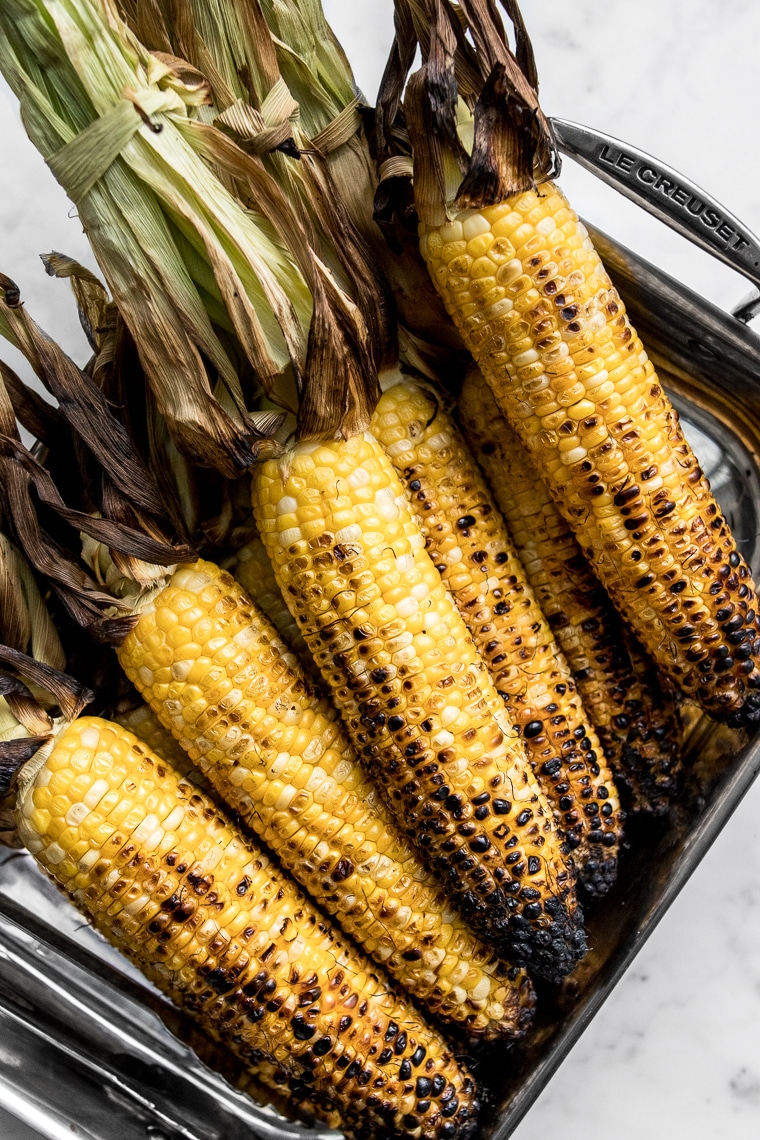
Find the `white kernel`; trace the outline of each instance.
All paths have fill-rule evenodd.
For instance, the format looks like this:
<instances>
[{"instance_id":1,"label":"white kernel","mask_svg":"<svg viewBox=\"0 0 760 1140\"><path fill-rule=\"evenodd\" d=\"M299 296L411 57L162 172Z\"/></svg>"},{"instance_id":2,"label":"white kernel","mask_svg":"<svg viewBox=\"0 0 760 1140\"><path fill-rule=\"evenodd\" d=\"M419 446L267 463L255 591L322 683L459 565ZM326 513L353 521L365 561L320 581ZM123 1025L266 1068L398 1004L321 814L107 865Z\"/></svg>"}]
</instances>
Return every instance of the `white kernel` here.
<instances>
[{"instance_id":1,"label":"white kernel","mask_svg":"<svg viewBox=\"0 0 760 1140\"><path fill-rule=\"evenodd\" d=\"M45 856L45 861L51 864L56 864L61 862L66 856L66 852L58 843L54 842L47 849Z\"/></svg>"},{"instance_id":2,"label":"white kernel","mask_svg":"<svg viewBox=\"0 0 760 1140\"><path fill-rule=\"evenodd\" d=\"M370 476L366 469L362 467L356 467L351 473L346 480L351 488L355 489L363 487L370 483Z\"/></svg>"},{"instance_id":3,"label":"white kernel","mask_svg":"<svg viewBox=\"0 0 760 1140\"><path fill-rule=\"evenodd\" d=\"M217 843L201 860L201 864L204 872L211 870L216 867L224 855L225 849L222 845Z\"/></svg>"},{"instance_id":4,"label":"white kernel","mask_svg":"<svg viewBox=\"0 0 760 1140\"><path fill-rule=\"evenodd\" d=\"M286 785L283 789L273 805L275 810L280 811L285 810L289 805L297 793L297 789L291 785Z\"/></svg>"},{"instance_id":5,"label":"white kernel","mask_svg":"<svg viewBox=\"0 0 760 1140\"><path fill-rule=\"evenodd\" d=\"M90 809L81 801L73 804L66 813L65 818L66 823L72 826L76 826L90 813Z\"/></svg>"},{"instance_id":6,"label":"white kernel","mask_svg":"<svg viewBox=\"0 0 760 1140\"><path fill-rule=\"evenodd\" d=\"M170 813L163 822L164 831L173 832L181 825L185 815L185 810L184 806L178 804Z\"/></svg>"},{"instance_id":7,"label":"white kernel","mask_svg":"<svg viewBox=\"0 0 760 1140\"><path fill-rule=\"evenodd\" d=\"M300 528L297 527L293 528L288 528L282 531L279 536L280 545L287 547L299 540L301 536L301 532Z\"/></svg>"},{"instance_id":8,"label":"white kernel","mask_svg":"<svg viewBox=\"0 0 760 1140\"><path fill-rule=\"evenodd\" d=\"M284 771L290 758L290 754L287 752L281 752L276 757L269 769L268 774L268 778L278 778Z\"/></svg>"},{"instance_id":9,"label":"white kernel","mask_svg":"<svg viewBox=\"0 0 760 1140\"><path fill-rule=\"evenodd\" d=\"M492 319L497 319L508 314L513 309L514 304L510 299L505 297L487 307L484 311L487 318Z\"/></svg>"},{"instance_id":10,"label":"white kernel","mask_svg":"<svg viewBox=\"0 0 760 1140\"><path fill-rule=\"evenodd\" d=\"M248 772L246 768L240 765L236 765L232 770L227 773L227 779L233 786L238 787L242 786L248 776Z\"/></svg>"},{"instance_id":11,"label":"white kernel","mask_svg":"<svg viewBox=\"0 0 760 1140\"><path fill-rule=\"evenodd\" d=\"M357 540L361 538L362 532L361 526L357 524L351 524L335 532L337 542L344 543Z\"/></svg>"},{"instance_id":12,"label":"white kernel","mask_svg":"<svg viewBox=\"0 0 760 1140\"><path fill-rule=\"evenodd\" d=\"M410 592L411 596L417 600L418 602L421 601L429 595L430 591L427 583L423 581L416 584L411 588Z\"/></svg>"},{"instance_id":13,"label":"white kernel","mask_svg":"<svg viewBox=\"0 0 760 1140\"><path fill-rule=\"evenodd\" d=\"M407 439L403 439L388 445L385 450L389 457L394 458L411 450L412 446L411 441Z\"/></svg>"},{"instance_id":14,"label":"white kernel","mask_svg":"<svg viewBox=\"0 0 760 1140\"><path fill-rule=\"evenodd\" d=\"M543 235L548 235L554 232L556 225L554 218L549 216L542 219L535 227L537 232Z\"/></svg>"},{"instance_id":15,"label":"white kernel","mask_svg":"<svg viewBox=\"0 0 760 1140\"><path fill-rule=\"evenodd\" d=\"M161 827L157 827L149 837L142 842L142 851L149 852L156 850L160 845L165 835L165 830Z\"/></svg>"},{"instance_id":16,"label":"white kernel","mask_svg":"<svg viewBox=\"0 0 760 1140\"><path fill-rule=\"evenodd\" d=\"M51 769L44 765L35 778L34 785L36 789L47 785L52 777L53 773Z\"/></svg>"},{"instance_id":17,"label":"white kernel","mask_svg":"<svg viewBox=\"0 0 760 1140\"><path fill-rule=\"evenodd\" d=\"M81 732L80 739L82 747L92 750L97 749L100 742L100 732L94 727L86 727Z\"/></svg>"},{"instance_id":18,"label":"white kernel","mask_svg":"<svg viewBox=\"0 0 760 1140\"><path fill-rule=\"evenodd\" d=\"M463 219L462 228L462 235L467 242L481 234L490 232L491 226L482 213L476 212Z\"/></svg>"},{"instance_id":19,"label":"white kernel","mask_svg":"<svg viewBox=\"0 0 760 1140\"><path fill-rule=\"evenodd\" d=\"M442 725L447 726L455 721L459 716L461 710L455 706L445 706L441 712L439 718Z\"/></svg>"},{"instance_id":20,"label":"white kernel","mask_svg":"<svg viewBox=\"0 0 760 1140\"><path fill-rule=\"evenodd\" d=\"M491 986L490 979L484 975L471 993L471 999L477 1001L485 1000L490 992Z\"/></svg>"},{"instance_id":21,"label":"white kernel","mask_svg":"<svg viewBox=\"0 0 760 1140\"><path fill-rule=\"evenodd\" d=\"M125 904L122 911L128 915L133 916L140 912L144 908L150 900L150 896L146 893L144 893L134 900Z\"/></svg>"},{"instance_id":22,"label":"white kernel","mask_svg":"<svg viewBox=\"0 0 760 1140\"><path fill-rule=\"evenodd\" d=\"M427 442L429 447L434 450L439 450L450 446L451 442L451 433L444 431L433 435Z\"/></svg>"},{"instance_id":23,"label":"white kernel","mask_svg":"<svg viewBox=\"0 0 760 1140\"><path fill-rule=\"evenodd\" d=\"M192 667L193 663L192 659L175 661L171 667L171 674L173 679L180 682L186 680Z\"/></svg>"},{"instance_id":24,"label":"white kernel","mask_svg":"<svg viewBox=\"0 0 760 1140\"><path fill-rule=\"evenodd\" d=\"M435 610L431 610L425 617L425 632L429 632L438 625L441 619L439 614Z\"/></svg>"},{"instance_id":25,"label":"white kernel","mask_svg":"<svg viewBox=\"0 0 760 1140\"><path fill-rule=\"evenodd\" d=\"M141 822L134 831L132 837L135 842L141 843L151 835L159 825L159 821L155 815L150 813Z\"/></svg>"},{"instance_id":26,"label":"white kernel","mask_svg":"<svg viewBox=\"0 0 760 1140\"><path fill-rule=\"evenodd\" d=\"M153 678L152 671L147 666L143 665L138 668L138 676L143 685L147 687L151 685Z\"/></svg>"},{"instance_id":27,"label":"white kernel","mask_svg":"<svg viewBox=\"0 0 760 1140\"><path fill-rule=\"evenodd\" d=\"M101 853L98 848L94 848L84 853L84 854L80 859L78 864L81 871L86 872L90 870L93 867L100 857Z\"/></svg>"},{"instance_id":28,"label":"white kernel","mask_svg":"<svg viewBox=\"0 0 760 1140\"><path fill-rule=\"evenodd\" d=\"M313 792L318 790L328 778L327 773L321 767L315 766L305 785L305 790Z\"/></svg>"},{"instance_id":29,"label":"white kernel","mask_svg":"<svg viewBox=\"0 0 760 1140\"><path fill-rule=\"evenodd\" d=\"M449 730L442 730L430 739L432 744L435 748L445 748L454 743L454 736Z\"/></svg>"},{"instance_id":30,"label":"white kernel","mask_svg":"<svg viewBox=\"0 0 760 1140\"><path fill-rule=\"evenodd\" d=\"M277 502L277 514L291 514L296 512L298 508L298 502L293 496L284 496Z\"/></svg>"},{"instance_id":31,"label":"white kernel","mask_svg":"<svg viewBox=\"0 0 760 1140\"><path fill-rule=\"evenodd\" d=\"M400 574L405 575L409 573L413 569L414 563L413 555L409 554L404 554L397 557L396 564L396 568Z\"/></svg>"},{"instance_id":32,"label":"white kernel","mask_svg":"<svg viewBox=\"0 0 760 1140\"><path fill-rule=\"evenodd\" d=\"M463 224L459 221L452 221L441 226L438 232L443 243L448 243L454 241L460 241L463 237Z\"/></svg>"},{"instance_id":33,"label":"white kernel","mask_svg":"<svg viewBox=\"0 0 760 1140\"><path fill-rule=\"evenodd\" d=\"M644 366L648 360L648 355L646 350L642 350L638 357L639 363Z\"/></svg>"},{"instance_id":34,"label":"white kernel","mask_svg":"<svg viewBox=\"0 0 760 1140\"><path fill-rule=\"evenodd\" d=\"M598 372L584 381L584 386L588 389L592 389L602 383L609 379L609 374L607 369L602 369ZM567 345L563 345L563 346L567 352Z\"/></svg>"},{"instance_id":35,"label":"white kernel","mask_svg":"<svg viewBox=\"0 0 760 1140\"><path fill-rule=\"evenodd\" d=\"M415 532L408 536L409 543L413 550L425 548L425 540L420 530L415 530Z\"/></svg>"},{"instance_id":36,"label":"white kernel","mask_svg":"<svg viewBox=\"0 0 760 1140\"><path fill-rule=\"evenodd\" d=\"M514 365L517 367L521 367L528 364L536 362L539 358L538 352L534 349L530 349L518 354L514 358Z\"/></svg>"},{"instance_id":37,"label":"white kernel","mask_svg":"<svg viewBox=\"0 0 760 1140\"><path fill-rule=\"evenodd\" d=\"M567 465L583 460L587 453L585 447L579 446L568 451L560 453L560 458L563 463Z\"/></svg>"},{"instance_id":38,"label":"white kernel","mask_svg":"<svg viewBox=\"0 0 760 1140\"><path fill-rule=\"evenodd\" d=\"M399 617L406 618L410 617L418 611L419 607L419 603L416 598L410 596L401 600L396 606L396 610Z\"/></svg>"},{"instance_id":39,"label":"white kernel","mask_svg":"<svg viewBox=\"0 0 760 1140\"><path fill-rule=\"evenodd\" d=\"M184 586L187 591L193 593L200 593L213 579L213 575L208 572L197 570L193 570L188 576Z\"/></svg>"},{"instance_id":40,"label":"white kernel","mask_svg":"<svg viewBox=\"0 0 760 1140\"><path fill-rule=\"evenodd\" d=\"M109 789L109 783L104 779L97 779L91 786L82 798L82 803L90 810L96 807L97 805Z\"/></svg>"}]
</instances>

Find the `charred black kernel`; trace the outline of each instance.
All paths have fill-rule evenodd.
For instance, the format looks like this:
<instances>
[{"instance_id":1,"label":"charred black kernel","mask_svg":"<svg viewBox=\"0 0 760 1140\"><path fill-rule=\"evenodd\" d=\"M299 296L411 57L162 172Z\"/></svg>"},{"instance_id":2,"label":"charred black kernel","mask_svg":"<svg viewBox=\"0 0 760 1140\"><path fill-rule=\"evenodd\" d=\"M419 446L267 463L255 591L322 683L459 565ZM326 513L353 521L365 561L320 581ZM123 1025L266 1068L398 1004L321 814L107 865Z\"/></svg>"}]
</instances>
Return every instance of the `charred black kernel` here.
<instances>
[{"instance_id":1,"label":"charred black kernel","mask_svg":"<svg viewBox=\"0 0 760 1140\"><path fill-rule=\"evenodd\" d=\"M670 592L676 594L683 592L687 585L686 579L681 579L670 586Z\"/></svg>"},{"instance_id":2,"label":"charred black kernel","mask_svg":"<svg viewBox=\"0 0 760 1140\"><path fill-rule=\"evenodd\" d=\"M432 1079L431 1090L433 1096L438 1098L446 1086L446 1078L440 1074L436 1074Z\"/></svg>"},{"instance_id":3,"label":"charred black kernel","mask_svg":"<svg viewBox=\"0 0 760 1140\"><path fill-rule=\"evenodd\" d=\"M419 961L422 957L422 951L417 948L411 948L403 952L402 956L405 961Z\"/></svg>"},{"instance_id":4,"label":"charred black kernel","mask_svg":"<svg viewBox=\"0 0 760 1140\"><path fill-rule=\"evenodd\" d=\"M355 869L354 865L347 859L341 859L336 866L331 875L331 879L337 883L342 882L352 875Z\"/></svg>"},{"instance_id":5,"label":"charred black kernel","mask_svg":"<svg viewBox=\"0 0 760 1140\"><path fill-rule=\"evenodd\" d=\"M517 816L516 820L517 826L524 826L532 818L533 814L532 809L526 808Z\"/></svg>"},{"instance_id":6,"label":"charred black kernel","mask_svg":"<svg viewBox=\"0 0 760 1140\"><path fill-rule=\"evenodd\" d=\"M468 845L470 850L476 853L483 853L491 848L491 843L489 839L486 835L481 835L471 840Z\"/></svg>"},{"instance_id":7,"label":"charred black kernel","mask_svg":"<svg viewBox=\"0 0 760 1140\"><path fill-rule=\"evenodd\" d=\"M445 808L450 812L461 810L463 803L461 797L455 794L447 796L444 804Z\"/></svg>"},{"instance_id":8,"label":"charred black kernel","mask_svg":"<svg viewBox=\"0 0 760 1140\"><path fill-rule=\"evenodd\" d=\"M611 847L616 845L617 841L615 834L611 832L609 832L604 835L603 842L602 840L604 846Z\"/></svg>"},{"instance_id":9,"label":"charred black kernel","mask_svg":"<svg viewBox=\"0 0 760 1140\"><path fill-rule=\"evenodd\" d=\"M482 550L480 550L475 552L471 555L471 559L478 564L480 564L486 561L488 557L487 552Z\"/></svg>"},{"instance_id":10,"label":"charred black kernel","mask_svg":"<svg viewBox=\"0 0 760 1140\"><path fill-rule=\"evenodd\" d=\"M349 1028L352 1023L352 1019L349 1015L345 1015L340 1019L338 1028L341 1033L345 1032Z\"/></svg>"},{"instance_id":11,"label":"charred black kernel","mask_svg":"<svg viewBox=\"0 0 760 1140\"><path fill-rule=\"evenodd\" d=\"M416 1112L420 1115L424 1115L430 1109L431 1105L431 1101L428 1099L422 1099L417 1102L416 1108Z\"/></svg>"},{"instance_id":12,"label":"charred black kernel","mask_svg":"<svg viewBox=\"0 0 760 1140\"><path fill-rule=\"evenodd\" d=\"M742 627L745 620L741 614L737 614L724 624L723 628L726 633L734 632Z\"/></svg>"},{"instance_id":13,"label":"charred black kernel","mask_svg":"<svg viewBox=\"0 0 760 1140\"><path fill-rule=\"evenodd\" d=\"M574 797L570 796L562 796L559 801L559 807L561 811L569 811L573 807L574 801Z\"/></svg>"},{"instance_id":14,"label":"charred black kernel","mask_svg":"<svg viewBox=\"0 0 760 1140\"><path fill-rule=\"evenodd\" d=\"M459 1107L459 1103L457 1098L454 1095L443 1107L441 1110L441 1114L445 1117L450 1117L456 1114Z\"/></svg>"},{"instance_id":15,"label":"charred black kernel","mask_svg":"<svg viewBox=\"0 0 760 1140\"><path fill-rule=\"evenodd\" d=\"M555 776L561 768L562 762L560 759L556 758L545 763L542 767L542 772L551 777Z\"/></svg>"},{"instance_id":16,"label":"charred black kernel","mask_svg":"<svg viewBox=\"0 0 760 1140\"><path fill-rule=\"evenodd\" d=\"M524 907L522 912L525 917L530 920L534 920L541 916L542 909L541 904L537 902L533 902Z\"/></svg>"},{"instance_id":17,"label":"charred black kernel","mask_svg":"<svg viewBox=\"0 0 760 1140\"><path fill-rule=\"evenodd\" d=\"M449 786L443 785L433 794L432 799L439 801L444 801L448 798L450 791Z\"/></svg>"},{"instance_id":18,"label":"charred black kernel","mask_svg":"<svg viewBox=\"0 0 760 1140\"><path fill-rule=\"evenodd\" d=\"M732 615L734 607L730 603L729 605L722 607L716 612L715 617L718 622L722 622L728 619Z\"/></svg>"},{"instance_id":19,"label":"charred black kernel","mask_svg":"<svg viewBox=\"0 0 760 1140\"><path fill-rule=\"evenodd\" d=\"M456 1124L447 1120L440 1128L438 1134L442 1140L454 1140L458 1130Z\"/></svg>"},{"instance_id":20,"label":"charred black kernel","mask_svg":"<svg viewBox=\"0 0 760 1140\"><path fill-rule=\"evenodd\" d=\"M297 1040L302 1041L308 1040L312 1038L316 1031L315 1027L306 1023L302 1015L296 1015L291 1020L290 1024L294 1035Z\"/></svg>"},{"instance_id":21,"label":"charred black kernel","mask_svg":"<svg viewBox=\"0 0 760 1140\"><path fill-rule=\"evenodd\" d=\"M241 896L245 894L251 885L251 881L248 877L244 877L236 886L236 893Z\"/></svg>"},{"instance_id":22,"label":"charred black kernel","mask_svg":"<svg viewBox=\"0 0 760 1140\"><path fill-rule=\"evenodd\" d=\"M387 1064L391 1059L393 1055L392 1049L388 1048L383 1050L378 1058L378 1064L383 1065Z\"/></svg>"},{"instance_id":23,"label":"charred black kernel","mask_svg":"<svg viewBox=\"0 0 760 1140\"><path fill-rule=\"evenodd\" d=\"M732 551L729 556L729 561L730 565L734 568L738 566L740 562L740 556L736 551Z\"/></svg>"},{"instance_id":24,"label":"charred black kernel","mask_svg":"<svg viewBox=\"0 0 760 1140\"><path fill-rule=\"evenodd\" d=\"M535 874L539 872L541 868L541 863L540 859L534 856L529 856L528 861L528 874ZM527 891L533 888L524 888L523 895Z\"/></svg>"},{"instance_id":25,"label":"charred black kernel","mask_svg":"<svg viewBox=\"0 0 760 1140\"><path fill-rule=\"evenodd\" d=\"M431 1079L423 1076L419 1076L416 1081L415 1090L418 1097L424 1098L429 1096L432 1090L433 1083Z\"/></svg>"},{"instance_id":26,"label":"charred black kernel","mask_svg":"<svg viewBox=\"0 0 760 1140\"><path fill-rule=\"evenodd\" d=\"M507 614L509 610L509 604L505 601L499 601L494 607L494 614L500 616Z\"/></svg>"},{"instance_id":27,"label":"charred black kernel","mask_svg":"<svg viewBox=\"0 0 760 1140\"><path fill-rule=\"evenodd\" d=\"M410 1131L415 1131L421 1124L419 1117L411 1113L404 1115L403 1121L404 1127Z\"/></svg>"},{"instance_id":28,"label":"charred black kernel","mask_svg":"<svg viewBox=\"0 0 760 1140\"><path fill-rule=\"evenodd\" d=\"M531 739L539 735L543 730L543 723L537 719L528 723L523 730L523 734L526 739Z\"/></svg>"},{"instance_id":29,"label":"charred black kernel","mask_svg":"<svg viewBox=\"0 0 760 1140\"><path fill-rule=\"evenodd\" d=\"M388 680L390 676L390 670L384 667L379 667L373 670L372 670L370 675L373 681L379 684L381 684Z\"/></svg>"},{"instance_id":30,"label":"charred black kernel","mask_svg":"<svg viewBox=\"0 0 760 1140\"><path fill-rule=\"evenodd\" d=\"M403 717L397 715L393 715L388 720L388 729L392 732L397 731L404 727L405 722Z\"/></svg>"},{"instance_id":31,"label":"charred black kernel","mask_svg":"<svg viewBox=\"0 0 760 1140\"><path fill-rule=\"evenodd\" d=\"M415 491L419 491L421 487L421 482L417 479L413 479L409 484L410 490Z\"/></svg>"},{"instance_id":32,"label":"charred black kernel","mask_svg":"<svg viewBox=\"0 0 760 1140\"><path fill-rule=\"evenodd\" d=\"M715 662L714 669L716 673L720 673L725 672L732 668L734 664L733 657L727 656Z\"/></svg>"},{"instance_id":33,"label":"charred black kernel","mask_svg":"<svg viewBox=\"0 0 760 1140\"><path fill-rule=\"evenodd\" d=\"M490 808L487 804L477 808L474 813L475 817L479 822L487 818L490 813Z\"/></svg>"},{"instance_id":34,"label":"charred black kernel","mask_svg":"<svg viewBox=\"0 0 760 1140\"><path fill-rule=\"evenodd\" d=\"M392 1040L397 1034L399 1029L398 1024L393 1021L390 1021L385 1035L385 1042Z\"/></svg>"},{"instance_id":35,"label":"charred black kernel","mask_svg":"<svg viewBox=\"0 0 760 1140\"><path fill-rule=\"evenodd\" d=\"M401 1032L396 1039L393 1047L396 1054L400 1055L405 1051L407 1044L407 1036L405 1032Z\"/></svg>"},{"instance_id":36,"label":"charred black kernel","mask_svg":"<svg viewBox=\"0 0 760 1140\"><path fill-rule=\"evenodd\" d=\"M613 813L613 806L608 801L602 805L601 812L603 816L608 817Z\"/></svg>"},{"instance_id":37,"label":"charred black kernel","mask_svg":"<svg viewBox=\"0 0 760 1140\"><path fill-rule=\"evenodd\" d=\"M313 1046L313 1053L318 1056L323 1056L329 1052L332 1047L332 1040L328 1035L319 1039Z\"/></svg>"},{"instance_id":38,"label":"charred black kernel","mask_svg":"<svg viewBox=\"0 0 760 1140\"><path fill-rule=\"evenodd\" d=\"M588 833L588 842L595 844L601 843L604 841L605 835L603 831L599 830L593 830Z\"/></svg>"},{"instance_id":39,"label":"charred black kernel","mask_svg":"<svg viewBox=\"0 0 760 1140\"><path fill-rule=\"evenodd\" d=\"M411 1057L411 1062L414 1067L418 1067L422 1062L426 1055L426 1048L420 1044L415 1050Z\"/></svg>"},{"instance_id":40,"label":"charred black kernel","mask_svg":"<svg viewBox=\"0 0 760 1140\"><path fill-rule=\"evenodd\" d=\"M512 806L511 802L498 798L493 800L492 806L495 814L500 815L508 814L511 810Z\"/></svg>"},{"instance_id":41,"label":"charred black kernel","mask_svg":"<svg viewBox=\"0 0 760 1140\"><path fill-rule=\"evenodd\" d=\"M466 515L459 518L456 524L459 529L464 529L472 527L476 524L476 518L472 515Z\"/></svg>"},{"instance_id":42,"label":"charred black kernel","mask_svg":"<svg viewBox=\"0 0 760 1140\"><path fill-rule=\"evenodd\" d=\"M651 573L647 573L638 579L634 584L635 588L641 589L653 583L655 579L655 575Z\"/></svg>"},{"instance_id":43,"label":"charred black kernel","mask_svg":"<svg viewBox=\"0 0 760 1140\"><path fill-rule=\"evenodd\" d=\"M362 1064L359 1059L355 1059L347 1068L345 1074L345 1078L347 1081L356 1078L361 1071Z\"/></svg>"},{"instance_id":44,"label":"charred black kernel","mask_svg":"<svg viewBox=\"0 0 760 1140\"><path fill-rule=\"evenodd\" d=\"M412 1074L412 1068L409 1060L405 1059L401 1064L399 1068L399 1078L402 1080L408 1080Z\"/></svg>"},{"instance_id":45,"label":"charred black kernel","mask_svg":"<svg viewBox=\"0 0 760 1140\"><path fill-rule=\"evenodd\" d=\"M488 802L490 798L490 792L484 792L475 797L471 801L473 805L478 806Z\"/></svg>"}]
</instances>

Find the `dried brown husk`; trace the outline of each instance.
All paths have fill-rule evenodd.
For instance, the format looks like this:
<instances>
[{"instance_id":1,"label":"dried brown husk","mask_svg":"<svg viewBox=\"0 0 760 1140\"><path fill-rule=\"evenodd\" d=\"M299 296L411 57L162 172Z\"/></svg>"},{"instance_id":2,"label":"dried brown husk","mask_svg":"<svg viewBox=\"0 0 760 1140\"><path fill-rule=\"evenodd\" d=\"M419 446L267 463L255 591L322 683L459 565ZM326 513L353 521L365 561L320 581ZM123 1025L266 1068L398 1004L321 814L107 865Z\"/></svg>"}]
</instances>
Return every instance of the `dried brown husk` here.
<instances>
[{"instance_id":1,"label":"dried brown husk","mask_svg":"<svg viewBox=\"0 0 760 1140\"><path fill-rule=\"evenodd\" d=\"M482 208L534 186L557 173L559 164L551 127L540 108L537 95L537 73L532 48L517 4L512 0L503 2L516 41L513 52L494 0L463 0L455 6L447 0L396 0L397 40L390 57L378 103L383 119L384 162L403 151L392 128L399 123L407 128L414 159L414 197L421 219L437 226L449 217L451 208ZM422 54L422 66L412 77L404 70L418 45ZM399 120L400 92L405 88L403 121ZM453 168L459 167L464 176L457 184Z\"/></svg>"}]
</instances>

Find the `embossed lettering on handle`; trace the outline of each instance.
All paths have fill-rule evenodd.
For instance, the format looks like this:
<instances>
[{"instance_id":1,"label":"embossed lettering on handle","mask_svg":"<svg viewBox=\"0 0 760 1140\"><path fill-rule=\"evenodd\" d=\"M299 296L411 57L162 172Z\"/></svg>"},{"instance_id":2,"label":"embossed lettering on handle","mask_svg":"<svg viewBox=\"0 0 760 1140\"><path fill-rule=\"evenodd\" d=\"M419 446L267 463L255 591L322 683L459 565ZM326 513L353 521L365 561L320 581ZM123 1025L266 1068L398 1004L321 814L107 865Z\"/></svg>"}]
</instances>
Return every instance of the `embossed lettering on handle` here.
<instances>
[{"instance_id":1,"label":"embossed lettering on handle","mask_svg":"<svg viewBox=\"0 0 760 1140\"><path fill-rule=\"evenodd\" d=\"M675 170L629 144L583 126L559 119L551 119L559 149L604 181L674 229L730 266L756 285L760 286L760 241L746 226L708 194Z\"/></svg>"}]
</instances>

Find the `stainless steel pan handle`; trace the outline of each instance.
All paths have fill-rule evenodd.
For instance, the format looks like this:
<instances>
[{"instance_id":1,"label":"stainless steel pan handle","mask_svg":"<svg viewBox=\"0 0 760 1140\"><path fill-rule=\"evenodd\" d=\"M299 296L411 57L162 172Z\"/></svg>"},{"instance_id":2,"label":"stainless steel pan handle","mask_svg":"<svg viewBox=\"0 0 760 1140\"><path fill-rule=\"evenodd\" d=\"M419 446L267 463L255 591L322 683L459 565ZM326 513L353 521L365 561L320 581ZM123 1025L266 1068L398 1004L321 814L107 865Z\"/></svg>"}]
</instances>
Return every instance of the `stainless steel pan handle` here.
<instances>
[{"instance_id":1,"label":"stainless steel pan handle","mask_svg":"<svg viewBox=\"0 0 760 1140\"><path fill-rule=\"evenodd\" d=\"M670 167L635 147L593 129L560 119L551 119L558 147L565 154L664 223L741 274L755 286L760 288L760 240L732 214L698 186ZM760 292L756 289L733 310L733 316L746 323L760 311Z\"/></svg>"}]
</instances>

